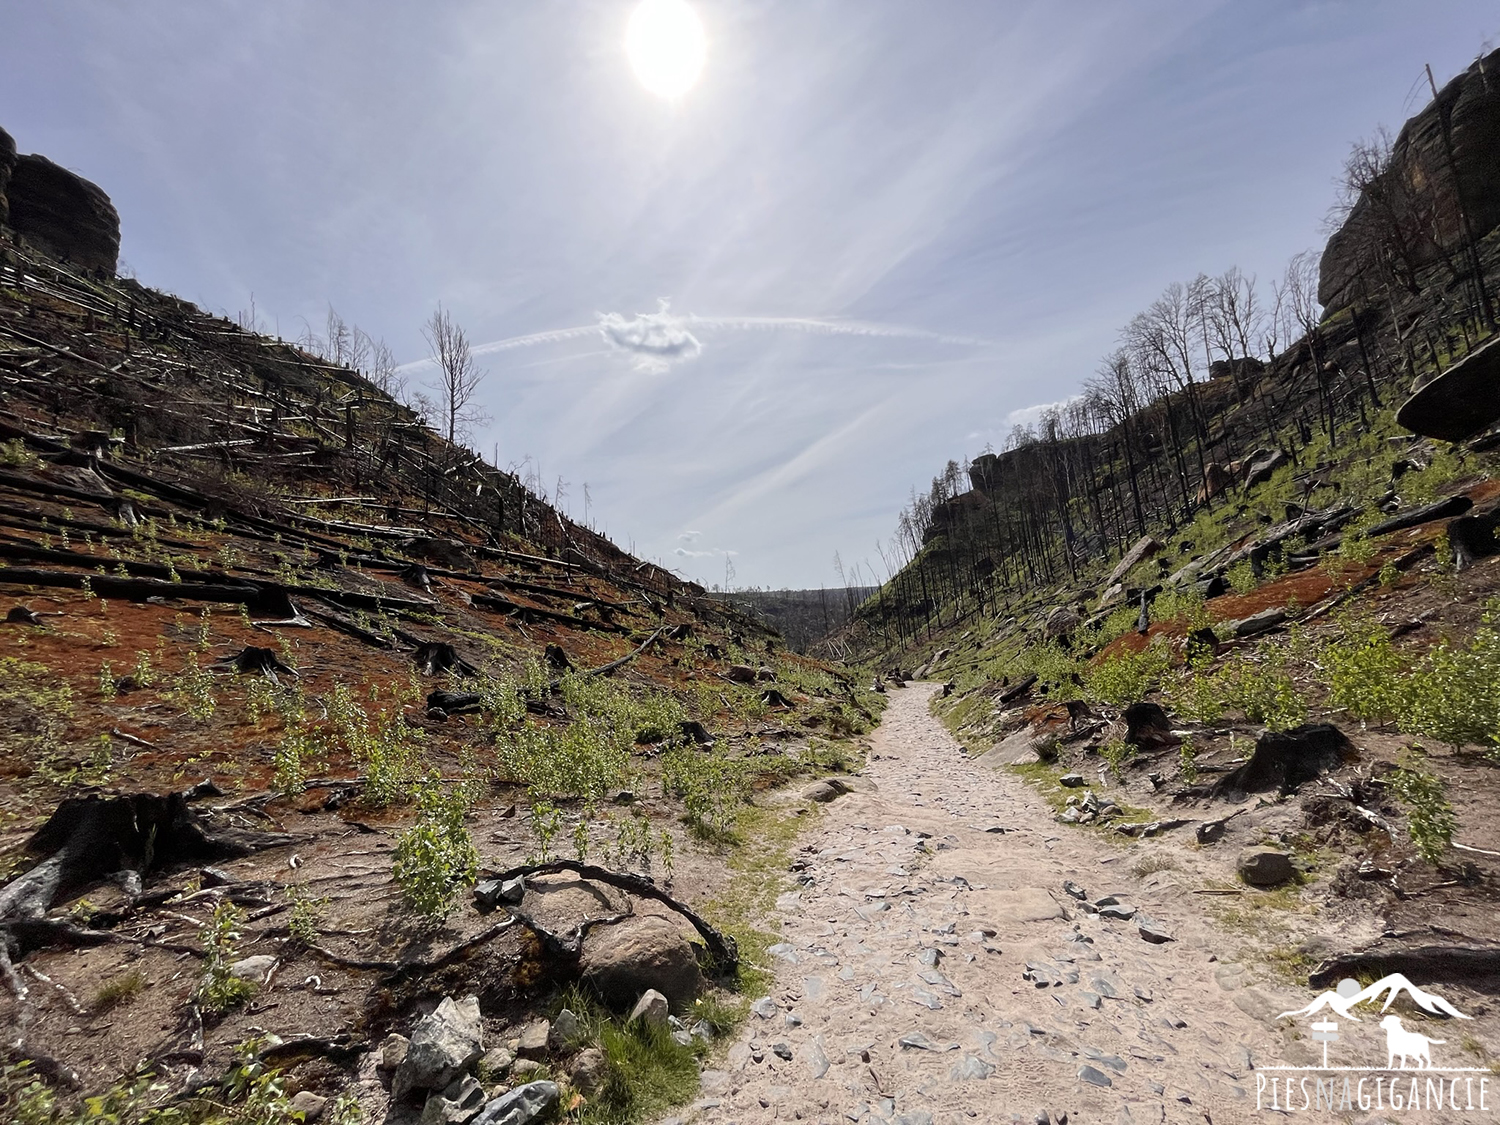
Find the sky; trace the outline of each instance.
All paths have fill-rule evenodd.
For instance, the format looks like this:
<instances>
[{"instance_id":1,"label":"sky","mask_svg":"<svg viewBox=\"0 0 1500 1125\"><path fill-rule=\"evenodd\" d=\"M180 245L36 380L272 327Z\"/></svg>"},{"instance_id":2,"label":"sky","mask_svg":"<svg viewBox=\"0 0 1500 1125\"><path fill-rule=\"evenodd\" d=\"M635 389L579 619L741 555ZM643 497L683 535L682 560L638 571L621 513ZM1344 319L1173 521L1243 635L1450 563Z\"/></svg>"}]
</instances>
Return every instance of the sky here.
<instances>
[{"instance_id":1,"label":"sky","mask_svg":"<svg viewBox=\"0 0 1500 1125\"><path fill-rule=\"evenodd\" d=\"M807 588L837 583L833 558L884 576L879 552L913 486L923 490L944 464L1001 444L1015 421L1074 393L1116 343L1120 328L1171 283L1236 266L1268 283L1297 251L1321 245L1335 178L1352 142L1384 124L1394 129L1427 101L1423 63L1444 82L1500 36L1500 10L1479 0L1044 0L690 0L707 38L702 75L683 95L664 99L639 81L624 47L635 0L154 2L10 4L0 42L0 122L23 152L40 152L103 186L122 214L122 267L144 282L290 338L322 328L328 307L391 346L414 390L432 374L420 326L440 303L467 332L485 375L473 447L540 480L563 508L633 551L707 584Z\"/></svg>"}]
</instances>

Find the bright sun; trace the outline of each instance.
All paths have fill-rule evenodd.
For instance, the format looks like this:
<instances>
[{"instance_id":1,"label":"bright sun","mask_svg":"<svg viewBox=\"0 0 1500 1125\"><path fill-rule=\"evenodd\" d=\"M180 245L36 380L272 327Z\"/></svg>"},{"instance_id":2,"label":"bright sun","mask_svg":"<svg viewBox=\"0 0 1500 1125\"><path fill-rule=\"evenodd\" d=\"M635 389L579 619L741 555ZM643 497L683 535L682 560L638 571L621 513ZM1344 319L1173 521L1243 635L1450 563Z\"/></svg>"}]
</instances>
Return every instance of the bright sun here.
<instances>
[{"instance_id":1,"label":"bright sun","mask_svg":"<svg viewBox=\"0 0 1500 1125\"><path fill-rule=\"evenodd\" d=\"M686 0L643 0L630 17L626 38L626 49L634 72L646 89L664 98L677 98L691 88L700 75L705 60L706 42L703 25Z\"/></svg>"}]
</instances>

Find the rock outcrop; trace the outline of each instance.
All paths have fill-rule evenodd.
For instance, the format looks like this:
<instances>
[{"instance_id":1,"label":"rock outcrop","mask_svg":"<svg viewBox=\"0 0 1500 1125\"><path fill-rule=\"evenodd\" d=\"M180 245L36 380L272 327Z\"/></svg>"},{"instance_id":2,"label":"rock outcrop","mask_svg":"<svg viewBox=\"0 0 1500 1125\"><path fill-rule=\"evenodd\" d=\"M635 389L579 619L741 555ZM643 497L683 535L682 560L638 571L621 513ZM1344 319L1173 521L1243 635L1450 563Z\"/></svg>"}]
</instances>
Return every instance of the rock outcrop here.
<instances>
[{"instance_id":1,"label":"rock outcrop","mask_svg":"<svg viewBox=\"0 0 1500 1125\"><path fill-rule=\"evenodd\" d=\"M107 194L96 185L40 155L17 155L14 139L0 129L0 220L33 247L79 270L116 272L120 241L119 217Z\"/></svg>"},{"instance_id":2,"label":"rock outcrop","mask_svg":"<svg viewBox=\"0 0 1500 1125\"><path fill-rule=\"evenodd\" d=\"M1405 250L1413 265L1428 265L1461 248L1465 239L1460 207L1460 198L1476 240L1500 225L1500 106L1500 83L1493 78L1500 70L1500 50L1481 58L1441 88L1435 100L1404 125L1393 144L1389 168L1375 193L1364 192L1339 230L1330 239L1321 258L1318 299L1329 316L1359 299L1361 274L1375 268L1366 249L1371 226L1397 226L1412 233ZM1454 155L1450 164L1444 137L1445 123Z\"/></svg>"},{"instance_id":3,"label":"rock outcrop","mask_svg":"<svg viewBox=\"0 0 1500 1125\"><path fill-rule=\"evenodd\" d=\"M8 225L8 217L9 213L7 191L9 182L17 160L17 151L14 140L4 129L0 127L0 225Z\"/></svg>"}]
</instances>

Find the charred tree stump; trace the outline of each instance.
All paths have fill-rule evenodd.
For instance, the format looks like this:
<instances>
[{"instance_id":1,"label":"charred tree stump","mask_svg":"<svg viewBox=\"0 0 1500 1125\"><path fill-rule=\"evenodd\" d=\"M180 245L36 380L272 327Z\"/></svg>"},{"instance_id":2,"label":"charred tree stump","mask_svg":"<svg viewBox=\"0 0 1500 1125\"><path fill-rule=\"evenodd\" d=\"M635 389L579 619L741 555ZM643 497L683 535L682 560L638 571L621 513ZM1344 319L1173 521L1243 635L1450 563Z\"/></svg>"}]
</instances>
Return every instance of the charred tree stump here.
<instances>
[{"instance_id":1,"label":"charred tree stump","mask_svg":"<svg viewBox=\"0 0 1500 1125\"><path fill-rule=\"evenodd\" d=\"M97 795L65 798L47 821L26 844L27 851L44 859L0 890L0 927L13 920L40 919L60 896L125 871L126 882L135 887L153 871L180 864L200 864L247 855L256 850L290 843L296 838L285 834L256 833L215 825L189 805L183 792L162 796L146 793L105 797Z\"/></svg>"},{"instance_id":2,"label":"charred tree stump","mask_svg":"<svg viewBox=\"0 0 1500 1125\"><path fill-rule=\"evenodd\" d=\"M1284 732L1268 731L1261 736L1249 761L1218 780L1211 789L1211 796L1234 796L1277 789L1283 797L1305 782L1312 780L1354 758L1357 753L1349 740L1337 727L1327 723L1309 723Z\"/></svg>"}]
</instances>

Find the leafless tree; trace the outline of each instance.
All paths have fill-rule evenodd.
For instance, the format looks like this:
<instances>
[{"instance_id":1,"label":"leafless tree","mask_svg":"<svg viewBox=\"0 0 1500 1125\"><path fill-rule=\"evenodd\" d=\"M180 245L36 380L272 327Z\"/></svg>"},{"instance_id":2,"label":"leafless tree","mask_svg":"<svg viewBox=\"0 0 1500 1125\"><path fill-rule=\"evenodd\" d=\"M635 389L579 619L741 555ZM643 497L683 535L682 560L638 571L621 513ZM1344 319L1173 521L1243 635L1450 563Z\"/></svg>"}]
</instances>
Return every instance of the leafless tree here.
<instances>
[{"instance_id":1,"label":"leafless tree","mask_svg":"<svg viewBox=\"0 0 1500 1125\"><path fill-rule=\"evenodd\" d=\"M424 325L423 333L430 347L433 360L437 367L437 380L433 387L439 395L437 406L446 429L447 440L452 444L473 425L481 423L483 416L473 401L485 374L475 365L469 341L463 329L453 321L448 311L439 305Z\"/></svg>"}]
</instances>

